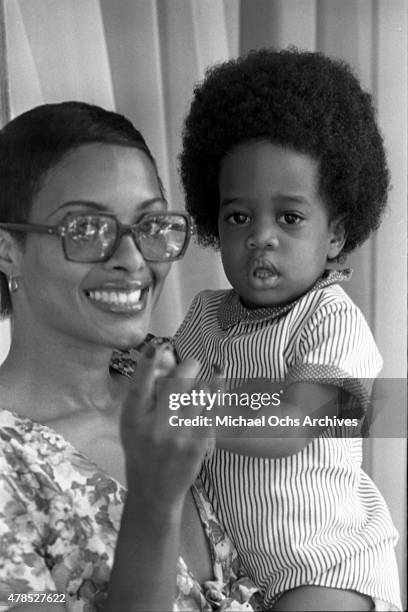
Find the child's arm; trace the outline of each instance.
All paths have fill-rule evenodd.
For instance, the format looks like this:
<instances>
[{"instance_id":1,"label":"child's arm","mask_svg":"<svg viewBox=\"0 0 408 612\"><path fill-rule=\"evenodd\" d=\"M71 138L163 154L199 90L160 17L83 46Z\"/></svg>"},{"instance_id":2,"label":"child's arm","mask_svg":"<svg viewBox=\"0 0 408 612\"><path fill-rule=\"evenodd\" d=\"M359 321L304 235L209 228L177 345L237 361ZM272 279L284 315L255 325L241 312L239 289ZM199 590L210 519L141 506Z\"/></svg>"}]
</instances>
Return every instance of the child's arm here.
<instances>
[{"instance_id":1,"label":"child's arm","mask_svg":"<svg viewBox=\"0 0 408 612\"><path fill-rule=\"evenodd\" d=\"M327 416L330 420L340 415L341 390L333 385L304 382L293 383L282 390L282 385L271 384L266 381L254 380L235 390L240 398L245 393L250 397L254 394L264 393L266 397L279 393L282 402L277 406L272 405L263 407L256 411L250 409L246 406L214 407L212 414L213 420L218 416L217 422L221 423L224 417L248 419L259 419L263 424L256 426L231 427L227 428L221 425L215 428L218 446L227 450L244 454L272 458L293 454L300 451L309 443L311 439L320 435L326 426L315 421L315 425L310 427L310 422L306 417L313 419L323 419Z\"/></svg>"},{"instance_id":2,"label":"child's arm","mask_svg":"<svg viewBox=\"0 0 408 612\"><path fill-rule=\"evenodd\" d=\"M229 450L254 456L276 457L293 454L299 451L326 428L325 421L315 421L315 426L309 426L313 420L328 417L328 424L350 427L352 435L360 435L360 421L368 405L373 381L381 369L382 361L367 323L359 310L351 301L341 299L324 303L314 312L299 331L284 387L266 381L252 380L236 391L276 393L283 389L280 406L268 406L256 412L240 407L238 411L248 418L265 416L266 424L260 428L248 427L241 429L231 427L226 440L221 429L217 428L217 444ZM274 426L268 426L267 421L272 416ZM277 418L283 419L280 425L276 425ZM348 421L338 422L334 417ZM229 408L229 414L233 412L234 408Z\"/></svg>"}]
</instances>

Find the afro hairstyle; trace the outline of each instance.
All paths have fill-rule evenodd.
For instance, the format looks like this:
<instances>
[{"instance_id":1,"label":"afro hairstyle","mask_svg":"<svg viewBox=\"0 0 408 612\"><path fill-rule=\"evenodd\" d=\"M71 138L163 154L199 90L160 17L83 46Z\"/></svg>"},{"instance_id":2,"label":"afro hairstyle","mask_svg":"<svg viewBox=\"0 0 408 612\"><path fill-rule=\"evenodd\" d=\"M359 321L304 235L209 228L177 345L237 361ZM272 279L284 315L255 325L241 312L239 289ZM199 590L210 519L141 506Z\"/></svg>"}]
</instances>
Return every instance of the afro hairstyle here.
<instances>
[{"instance_id":1,"label":"afro hairstyle","mask_svg":"<svg viewBox=\"0 0 408 612\"><path fill-rule=\"evenodd\" d=\"M245 56L222 63L208 69L203 82L196 87L190 109L185 121L180 159L180 173L186 199L186 207L193 217L197 228L198 242L204 246L219 247L218 224L219 195L218 182L221 161L235 146L249 141L263 139L310 156L319 163L319 191L327 206L331 219L341 215L345 226L346 239L341 256L360 246L379 225L386 205L389 182L389 175L382 137L379 131L370 94L364 91L350 67L342 61L331 59L321 53L300 51L294 48L283 50L263 49L250 52Z\"/></svg>"}]
</instances>

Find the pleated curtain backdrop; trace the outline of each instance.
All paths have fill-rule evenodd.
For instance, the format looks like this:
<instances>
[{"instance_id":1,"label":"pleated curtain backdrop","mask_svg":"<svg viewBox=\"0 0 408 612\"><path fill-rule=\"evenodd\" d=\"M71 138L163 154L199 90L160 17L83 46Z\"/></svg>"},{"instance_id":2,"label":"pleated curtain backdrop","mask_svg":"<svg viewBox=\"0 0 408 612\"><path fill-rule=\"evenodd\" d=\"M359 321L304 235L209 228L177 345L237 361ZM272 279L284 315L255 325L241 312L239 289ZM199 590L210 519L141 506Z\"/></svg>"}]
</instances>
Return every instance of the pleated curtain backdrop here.
<instances>
[{"instance_id":1,"label":"pleated curtain backdrop","mask_svg":"<svg viewBox=\"0 0 408 612\"><path fill-rule=\"evenodd\" d=\"M1 120L14 116L37 104L73 99L83 100L122 112L143 132L155 156L173 209L183 209L183 201L177 171L181 127L195 83L201 79L207 66L253 48L294 45L344 59L352 64L365 86L373 93L387 149L392 177L392 187L387 214L379 233L349 259L356 273L347 289L368 319L384 359L383 377L399 379L406 377L406 304L407 116L407 0L58 0L0 0L0 37ZM168 335L175 331L195 293L203 288L228 287L217 254L193 245L184 261L174 264L152 323L152 332ZM386 497L398 529L405 534L405 439L376 439L369 442L367 467ZM9 340L8 323L0 323L0 362L6 354ZM401 571L404 576L405 555L401 543L399 553Z\"/></svg>"}]
</instances>

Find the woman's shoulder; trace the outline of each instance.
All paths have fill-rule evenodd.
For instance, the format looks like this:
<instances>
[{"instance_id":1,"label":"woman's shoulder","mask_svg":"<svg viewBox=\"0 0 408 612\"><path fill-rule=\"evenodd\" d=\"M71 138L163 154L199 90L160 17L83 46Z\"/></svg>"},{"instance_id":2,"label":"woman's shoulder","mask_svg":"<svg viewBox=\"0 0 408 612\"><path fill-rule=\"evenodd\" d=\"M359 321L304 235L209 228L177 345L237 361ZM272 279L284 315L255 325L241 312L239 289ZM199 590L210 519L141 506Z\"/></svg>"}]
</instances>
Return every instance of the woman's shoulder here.
<instances>
[{"instance_id":1,"label":"woman's shoulder","mask_svg":"<svg viewBox=\"0 0 408 612\"><path fill-rule=\"evenodd\" d=\"M123 505L125 491L116 481L110 478L71 446L63 437L50 428L3 409L0 413L0 547L4 551L0 572L0 586L7 585L9 591L48 592L73 593L73 599L93 599L94 584L103 593L108 582L109 568L118 532ZM90 577L78 583L78 572Z\"/></svg>"},{"instance_id":2,"label":"woman's shoulder","mask_svg":"<svg viewBox=\"0 0 408 612\"><path fill-rule=\"evenodd\" d=\"M0 438L2 441L1 449L3 453L7 451L15 455L20 453L24 453L33 460L34 455L45 458L48 454L57 452L58 453L68 447L68 443L64 439L64 438L47 426L36 422L11 410L0 405Z\"/></svg>"},{"instance_id":3,"label":"woman's shoulder","mask_svg":"<svg viewBox=\"0 0 408 612\"><path fill-rule=\"evenodd\" d=\"M25 456L27 462L31 462L36 454L41 455L41 451L44 451L48 441L57 444L58 451L63 445L62 441L51 439L51 430L34 422L28 418L22 416L11 410L0 405L0 439L2 443L0 446L0 455L4 461L11 457L15 459ZM16 468L15 460L11 465Z\"/></svg>"},{"instance_id":4,"label":"woman's shoulder","mask_svg":"<svg viewBox=\"0 0 408 612\"><path fill-rule=\"evenodd\" d=\"M95 464L79 452L61 435L49 427L38 423L5 409L0 409L0 454L1 474L0 478L5 479L22 498L26 499L24 492L30 497L28 488L33 487L37 488L37 493L51 497L65 494L68 490L72 496L74 491L78 492L90 486L103 487L104 475ZM123 488L116 482L118 491ZM25 480L32 484L28 486ZM105 475L106 480L112 481Z\"/></svg>"}]
</instances>

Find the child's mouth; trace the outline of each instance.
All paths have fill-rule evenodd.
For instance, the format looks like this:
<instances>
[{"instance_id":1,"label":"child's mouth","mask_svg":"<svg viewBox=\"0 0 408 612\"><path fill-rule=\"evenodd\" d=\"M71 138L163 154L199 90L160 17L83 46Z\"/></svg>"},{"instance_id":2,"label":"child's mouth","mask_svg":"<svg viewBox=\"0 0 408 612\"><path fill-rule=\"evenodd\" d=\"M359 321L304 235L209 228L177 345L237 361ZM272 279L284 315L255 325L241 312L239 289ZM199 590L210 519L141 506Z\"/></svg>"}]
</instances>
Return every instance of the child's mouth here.
<instances>
[{"instance_id":1,"label":"child's mouth","mask_svg":"<svg viewBox=\"0 0 408 612\"><path fill-rule=\"evenodd\" d=\"M248 276L250 285L255 289L270 289L274 287L279 280L279 274L276 268L269 260L257 258L257 259L251 262Z\"/></svg>"},{"instance_id":2,"label":"child's mouth","mask_svg":"<svg viewBox=\"0 0 408 612\"><path fill-rule=\"evenodd\" d=\"M265 268L257 268L253 273L256 278L261 278L261 279L265 278L269 278L273 276L277 276L272 271L264 269Z\"/></svg>"}]
</instances>

